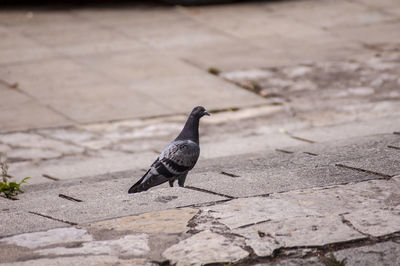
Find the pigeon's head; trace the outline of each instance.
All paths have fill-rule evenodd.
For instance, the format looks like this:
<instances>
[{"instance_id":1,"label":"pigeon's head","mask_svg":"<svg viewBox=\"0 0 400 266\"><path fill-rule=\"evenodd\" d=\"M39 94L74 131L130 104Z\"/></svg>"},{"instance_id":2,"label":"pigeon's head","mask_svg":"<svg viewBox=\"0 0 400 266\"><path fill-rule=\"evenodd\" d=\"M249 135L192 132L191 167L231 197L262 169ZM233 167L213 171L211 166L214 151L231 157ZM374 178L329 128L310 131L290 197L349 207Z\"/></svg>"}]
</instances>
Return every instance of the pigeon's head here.
<instances>
[{"instance_id":1,"label":"pigeon's head","mask_svg":"<svg viewBox=\"0 0 400 266\"><path fill-rule=\"evenodd\" d=\"M191 113L191 116L193 116L197 118L200 118L204 116L205 115L210 116L210 115L206 110L205 108L201 106L198 106L194 108Z\"/></svg>"}]
</instances>

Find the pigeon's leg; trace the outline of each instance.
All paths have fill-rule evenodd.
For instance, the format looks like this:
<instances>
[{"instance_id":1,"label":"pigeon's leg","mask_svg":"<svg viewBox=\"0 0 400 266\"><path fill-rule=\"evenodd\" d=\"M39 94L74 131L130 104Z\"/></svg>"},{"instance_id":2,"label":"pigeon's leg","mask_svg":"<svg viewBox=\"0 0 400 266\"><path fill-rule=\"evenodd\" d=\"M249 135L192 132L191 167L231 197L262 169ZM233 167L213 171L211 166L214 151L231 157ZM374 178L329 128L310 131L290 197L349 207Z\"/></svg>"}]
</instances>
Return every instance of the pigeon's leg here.
<instances>
[{"instance_id":1,"label":"pigeon's leg","mask_svg":"<svg viewBox=\"0 0 400 266\"><path fill-rule=\"evenodd\" d=\"M169 184L171 188L172 186L173 188L174 184L175 179L171 179L170 181L169 179Z\"/></svg>"},{"instance_id":2,"label":"pigeon's leg","mask_svg":"<svg viewBox=\"0 0 400 266\"><path fill-rule=\"evenodd\" d=\"M184 187L185 180L188 173L181 175L178 177L178 183L180 187Z\"/></svg>"}]
</instances>

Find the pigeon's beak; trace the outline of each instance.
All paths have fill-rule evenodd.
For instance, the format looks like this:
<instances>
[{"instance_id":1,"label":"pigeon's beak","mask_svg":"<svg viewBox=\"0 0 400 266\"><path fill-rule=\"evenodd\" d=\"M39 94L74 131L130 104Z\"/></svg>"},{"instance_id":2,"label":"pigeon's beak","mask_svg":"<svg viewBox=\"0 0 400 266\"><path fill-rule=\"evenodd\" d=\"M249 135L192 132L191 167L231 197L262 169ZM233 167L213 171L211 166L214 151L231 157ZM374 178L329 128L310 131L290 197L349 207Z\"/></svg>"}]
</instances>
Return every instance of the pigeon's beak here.
<instances>
[{"instance_id":1,"label":"pigeon's beak","mask_svg":"<svg viewBox=\"0 0 400 266\"><path fill-rule=\"evenodd\" d=\"M204 111L203 114L209 116L211 115L206 111Z\"/></svg>"}]
</instances>

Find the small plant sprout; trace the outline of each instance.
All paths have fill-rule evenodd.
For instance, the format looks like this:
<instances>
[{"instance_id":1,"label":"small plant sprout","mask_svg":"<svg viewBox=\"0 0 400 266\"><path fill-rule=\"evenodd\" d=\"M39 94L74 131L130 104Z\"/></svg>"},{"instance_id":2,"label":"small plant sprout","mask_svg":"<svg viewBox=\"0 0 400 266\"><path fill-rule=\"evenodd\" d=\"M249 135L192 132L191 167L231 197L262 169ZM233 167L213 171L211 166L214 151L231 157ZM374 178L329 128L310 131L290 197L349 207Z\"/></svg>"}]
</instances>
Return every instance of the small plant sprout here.
<instances>
[{"instance_id":1,"label":"small plant sprout","mask_svg":"<svg viewBox=\"0 0 400 266\"><path fill-rule=\"evenodd\" d=\"M218 76L221 72L218 68L214 67L210 67L209 69L208 67L208 72L211 74Z\"/></svg>"},{"instance_id":2,"label":"small plant sprout","mask_svg":"<svg viewBox=\"0 0 400 266\"><path fill-rule=\"evenodd\" d=\"M346 259L340 260L340 261L337 259L335 257L331 252L326 258L325 264L328 266L345 266L346 264Z\"/></svg>"},{"instance_id":3,"label":"small plant sprout","mask_svg":"<svg viewBox=\"0 0 400 266\"><path fill-rule=\"evenodd\" d=\"M1 154L0 155L0 165L1 171L0 178L1 176L0 187L0 195L4 194L5 197L11 199L15 196L21 193L25 193L22 191L20 187L22 183L27 183L26 180L27 180L31 177L27 177L22 180L22 181L18 183L14 181L10 182L9 183L9 179L13 177L8 174L8 167L7 163L2 161Z\"/></svg>"}]
</instances>

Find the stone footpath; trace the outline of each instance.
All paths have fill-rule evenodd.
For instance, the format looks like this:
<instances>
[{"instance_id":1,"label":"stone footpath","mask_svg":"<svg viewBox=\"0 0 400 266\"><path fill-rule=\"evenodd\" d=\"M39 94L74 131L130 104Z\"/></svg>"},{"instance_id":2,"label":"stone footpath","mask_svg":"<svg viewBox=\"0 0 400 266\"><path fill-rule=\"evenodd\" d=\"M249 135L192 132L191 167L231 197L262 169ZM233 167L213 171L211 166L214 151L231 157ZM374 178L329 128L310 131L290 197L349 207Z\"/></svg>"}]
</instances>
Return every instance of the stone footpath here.
<instances>
[{"instance_id":1,"label":"stone footpath","mask_svg":"<svg viewBox=\"0 0 400 266\"><path fill-rule=\"evenodd\" d=\"M275 150L244 155L236 155L204 160L189 177L186 188L161 186L144 193L131 195L124 192L133 181L132 176L140 176L139 172L134 170L97 176L26 186L26 192L15 201L0 198L0 217L2 225L0 244L1 260L5 265L104 264L118 263L127 265L160 264L168 263L178 265L220 263L283 265L311 264L324 265L335 260L346 260L346 265L358 265L364 262L374 265L397 264L400 247L400 199L399 152L400 134L383 134L287 147Z\"/></svg>"},{"instance_id":2,"label":"stone footpath","mask_svg":"<svg viewBox=\"0 0 400 266\"><path fill-rule=\"evenodd\" d=\"M400 69L400 58L397 49L385 47L379 54L342 63L326 62L326 70L321 64L295 65L272 69L245 70L219 73L219 77L261 95L270 103L254 107L214 111L211 117L201 122L201 158L188 178L185 188L171 188L165 184L140 194L130 195L125 192L143 173L166 143L180 130L186 116L179 115L157 118L136 119L44 129L34 129L0 134L0 147L10 166L10 173L19 179L30 175L29 185L23 187L26 193L18 196L18 200L10 200L0 197L0 262L6 265L107 265L112 264L140 265L191 264L288 265L330 265L343 262L347 265L397 265L400 248L400 176L400 135L398 109L398 77ZM271 81L281 88L271 93ZM302 89L292 87L303 82L309 84ZM315 96L317 91L324 100L320 102ZM354 70L344 75L350 66Z\"/></svg>"},{"instance_id":3,"label":"stone footpath","mask_svg":"<svg viewBox=\"0 0 400 266\"><path fill-rule=\"evenodd\" d=\"M25 193L12 200L0 196L0 265L225 265L400 265L400 53L400 8L397 0L375 1L371 0L303 1L253 1L234 4L196 7L172 7L135 3L122 7L39 10L12 9L0 11L0 91L2 103L0 107L0 150L10 167L10 173L18 180L30 175L29 183L22 186ZM144 172L163 148L180 130L185 120L185 113L200 103L212 112L212 116L201 121L201 158L189 176L185 188L162 185L140 194L128 195L127 190Z\"/></svg>"}]
</instances>

